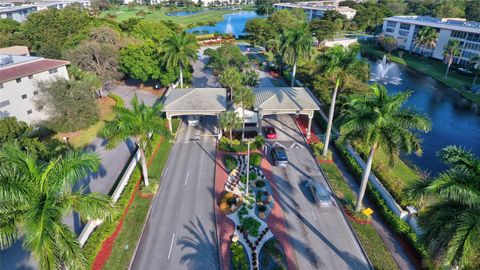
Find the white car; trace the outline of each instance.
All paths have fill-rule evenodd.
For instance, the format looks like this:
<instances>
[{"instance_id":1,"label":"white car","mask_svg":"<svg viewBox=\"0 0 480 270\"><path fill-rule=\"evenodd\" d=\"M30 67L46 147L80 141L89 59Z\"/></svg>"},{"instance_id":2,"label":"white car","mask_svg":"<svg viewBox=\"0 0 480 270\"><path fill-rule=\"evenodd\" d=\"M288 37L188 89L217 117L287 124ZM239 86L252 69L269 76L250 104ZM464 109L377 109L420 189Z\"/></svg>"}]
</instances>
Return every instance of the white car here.
<instances>
[{"instance_id":1,"label":"white car","mask_svg":"<svg viewBox=\"0 0 480 270\"><path fill-rule=\"evenodd\" d=\"M197 115L192 115L188 116L187 120L188 126L197 126L199 125L200 117Z\"/></svg>"},{"instance_id":2,"label":"white car","mask_svg":"<svg viewBox=\"0 0 480 270\"><path fill-rule=\"evenodd\" d=\"M331 195L330 197L330 193L325 186L317 181L315 181L311 179L310 179L306 182L306 186L309 191L310 191L315 203L319 203L320 206L331 206L333 205L333 201Z\"/></svg>"}]
</instances>

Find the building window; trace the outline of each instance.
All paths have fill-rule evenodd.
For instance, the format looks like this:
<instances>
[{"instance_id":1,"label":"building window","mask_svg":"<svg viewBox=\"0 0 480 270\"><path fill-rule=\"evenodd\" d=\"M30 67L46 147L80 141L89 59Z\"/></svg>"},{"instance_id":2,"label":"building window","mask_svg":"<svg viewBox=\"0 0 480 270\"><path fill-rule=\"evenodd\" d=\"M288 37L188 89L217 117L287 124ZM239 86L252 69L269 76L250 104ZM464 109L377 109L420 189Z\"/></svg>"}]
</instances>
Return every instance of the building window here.
<instances>
[{"instance_id":1,"label":"building window","mask_svg":"<svg viewBox=\"0 0 480 270\"><path fill-rule=\"evenodd\" d=\"M6 106L10 105L10 104L9 100L4 101L0 102L0 108L2 108Z\"/></svg>"},{"instance_id":2,"label":"building window","mask_svg":"<svg viewBox=\"0 0 480 270\"><path fill-rule=\"evenodd\" d=\"M396 27L397 22L396 24L396 22L388 21L387 24L388 27L394 27L392 28Z\"/></svg>"},{"instance_id":3,"label":"building window","mask_svg":"<svg viewBox=\"0 0 480 270\"><path fill-rule=\"evenodd\" d=\"M386 28L386 32L394 33L392 32L394 32L394 28Z\"/></svg>"},{"instance_id":4,"label":"building window","mask_svg":"<svg viewBox=\"0 0 480 270\"><path fill-rule=\"evenodd\" d=\"M21 78L17 78L16 81L18 83L19 83L23 80Z\"/></svg>"},{"instance_id":5,"label":"building window","mask_svg":"<svg viewBox=\"0 0 480 270\"><path fill-rule=\"evenodd\" d=\"M36 90L34 91L33 92L34 95L38 95L39 92Z\"/></svg>"},{"instance_id":6,"label":"building window","mask_svg":"<svg viewBox=\"0 0 480 270\"><path fill-rule=\"evenodd\" d=\"M49 74L53 74L58 72L58 69L56 68L51 69L49 70Z\"/></svg>"},{"instance_id":7,"label":"building window","mask_svg":"<svg viewBox=\"0 0 480 270\"><path fill-rule=\"evenodd\" d=\"M406 30L410 30L410 26L411 28L410 24L401 23L400 25L400 29Z\"/></svg>"},{"instance_id":8,"label":"building window","mask_svg":"<svg viewBox=\"0 0 480 270\"><path fill-rule=\"evenodd\" d=\"M28 77L29 79L33 79L33 75L29 75Z\"/></svg>"},{"instance_id":9,"label":"building window","mask_svg":"<svg viewBox=\"0 0 480 270\"><path fill-rule=\"evenodd\" d=\"M21 96L23 98L21 99L26 99L27 97L27 95L25 94Z\"/></svg>"},{"instance_id":10,"label":"building window","mask_svg":"<svg viewBox=\"0 0 480 270\"><path fill-rule=\"evenodd\" d=\"M32 110L28 110L27 113L27 114L31 114L32 112Z\"/></svg>"}]
</instances>

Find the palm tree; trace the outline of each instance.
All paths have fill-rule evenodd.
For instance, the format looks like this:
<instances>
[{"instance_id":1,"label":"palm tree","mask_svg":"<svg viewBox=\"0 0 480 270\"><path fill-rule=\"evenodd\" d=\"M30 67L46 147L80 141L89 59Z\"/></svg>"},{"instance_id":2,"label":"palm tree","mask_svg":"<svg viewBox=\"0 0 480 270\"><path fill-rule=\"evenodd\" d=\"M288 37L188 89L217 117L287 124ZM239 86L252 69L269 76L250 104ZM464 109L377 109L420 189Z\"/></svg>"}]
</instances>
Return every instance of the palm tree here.
<instances>
[{"instance_id":1,"label":"palm tree","mask_svg":"<svg viewBox=\"0 0 480 270\"><path fill-rule=\"evenodd\" d=\"M474 69L475 75L472 85L475 85L476 82L479 74L480 74L480 55L475 55L477 56L473 56L470 60L470 63L473 69Z\"/></svg>"},{"instance_id":2,"label":"palm tree","mask_svg":"<svg viewBox=\"0 0 480 270\"><path fill-rule=\"evenodd\" d=\"M430 130L431 124L429 119L414 112L407 109L402 109L402 107L410 95L410 92L404 92L392 96L388 95L386 88L382 85L375 84L371 86L373 94L352 97L346 105L338 121L340 125L340 133L339 142L342 143L348 140L360 142L370 147L370 150L365 170L363 175L355 211L358 212L362 209L362 202L370 173L375 152L380 147L389 157L392 164L395 158L400 152L409 153L413 151L419 155L422 153L420 141L416 132L421 131L426 132Z\"/></svg>"},{"instance_id":3,"label":"palm tree","mask_svg":"<svg viewBox=\"0 0 480 270\"><path fill-rule=\"evenodd\" d=\"M252 89L245 87L240 87L234 97L234 101L237 105L238 103L242 109L242 140L244 140L245 126L245 112L246 108L249 108L253 106L255 102L255 96L252 90Z\"/></svg>"},{"instance_id":4,"label":"palm tree","mask_svg":"<svg viewBox=\"0 0 480 270\"><path fill-rule=\"evenodd\" d=\"M282 59L285 63L289 65L293 65L291 87L294 87L295 76L296 72L298 61L310 56L311 52L312 42L312 37L309 29L307 24L303 24L297 28L290 29L281 37L280 42L280 48Z\"/></svg>"},{"instance_id":5,"label":"palm tree","mask_svg":"<svg viewBox=\"0 0 480 270\"><path fill-rule=\"evenodd\" d=\"M333 76L335 80L335 84L329 111L329 115L324 147L322 155L325 157L327 156L333 121L336 101L337 96L342 80L344 80L349 73L355 75L357 70L363 63L356 59L357 52L339 45L328 49L317 57L317 61L321 70L327 75Z\"/></svg>"},{"instance_id":6,"label":"palm tree","mask_svg":"<svg viewBox=\"0 0 480 270\"><path fill-rule=\"evenodd\" d=\"M232 132L234 129L238 129L243 126L242 125L242 119L240 119L235 111L225 111L227 112L223 112L220 116L220 123L221 127L228 131L229 131L230 139L231 140L233 139Z\"/></svg>"},{"instance_id":7,"label":"palm tree","mask_svg":"<svg viewBox=\"0 0 480 270\"><path fill-rule=\"evenodd\" d=\"M179 68L180 78L180 87L183 88L183 69L188 67L190 61L196 57L197 51L199 46L195 38L191 35L184 32L179 34L174 32L167 37L162 43L163 53L164 53L163 58L168 69L169 68Z\"/></svg>"},{"instance_id":8,"label":"palm tree","mask_svg":"<svg viewBox=\"0 0 480 270\"><path fill-rule=\"evenodd\" d=\"M452 63L453 63L454 57L459 55L460 53L460 41L456 40L449 40L447 45L445 45L443 54L445 58L447 61L447 68L444 76L447 77L448 73Z\"/></svg>"},{"instance_id":9,"label":"palm tree","mask_svg":"<svg viewBox=\"0 0 480 270\"><path fill-rule=\"evenodd\" d=\"M164 119L160 117L161 111L162 109L161 104L157 104L152 107L147 106L143 103L139 104L138 99L135 95L131 102L132 110L124 107L115 107L116 117L113 121L106 122L105 126L101 131L101 136L102 136L108 139L107 147L114 147L132 136L134 138L140 152L142 168L142 172L145 186L149 185L147 162L145 154L145 151L149 145L147 140L154 134L170 137L170 134L165 124Z\"/></svg>"},{"instance_id":10,"label":"palm tree","mask_svg":"<svg viewBox=\"0 0 480 270\"><path fill-rule=\"evenodd\" d=\"M40 269L88 269L87 262L75 234L63 221L64 216L74 211L80 214L82 218L93 219L108 219L113 215L115 209L110 198L104 195L93 193L85 194L81 191L73 191L72 187L80 180L99 168L100 160L98 156L91 152L76 152L72 151L47 161L38 160L35 156L27 152L23 152L17 145L8 144L0 152L0 249L9 248L18 238L23 237L23 245L26 250L30 251L38 262Z\"/></svg>"},{"instance_id":11,"label":"palm tree","mask_svg":"<svg viewBox=\"0 0 480 270\"><path fill-rule=\"evenodd\" d=\"M242 86L243 77L242 73L239 72L237 68L229 67L222 72L219 77L219 81L221 85L227 89L230 95L230 97L233 96L234 91L238 89Z\"/></svg>"},{"instance_id":12,"label":"palm tree","mask_svg":"<svg viewBox=\"0 0 480 270\"><path fill-rule=\"evenodd\" d=\"M417 37L415 41L415 46L420 46L422 50L421 51L421 55L423 55L423 48L430 49L432 49L436 47L436 43L438 39L439 34L437 30L431 27L424 27L419 30Z\"/></svg>"},{"instance_id":13,"label":"palm tree","mask_svg":"<svg viewBox=\"0 0 480 270\"><path fill-rule=\"evenodd\" d=\"M448 268L460 267L460 269L479 269L478 250L480 250L480 206L480 158L463 148L456 146L448 146L437 153L441 160L451 168L439 174L436 178L426 181L415 182L408 190L409 194L416 198L423 196L431 198L430 202L420 214L420 224L424 230L421 240L429 247L435 257L439 259Z\"/></svg>"}]
</instances>

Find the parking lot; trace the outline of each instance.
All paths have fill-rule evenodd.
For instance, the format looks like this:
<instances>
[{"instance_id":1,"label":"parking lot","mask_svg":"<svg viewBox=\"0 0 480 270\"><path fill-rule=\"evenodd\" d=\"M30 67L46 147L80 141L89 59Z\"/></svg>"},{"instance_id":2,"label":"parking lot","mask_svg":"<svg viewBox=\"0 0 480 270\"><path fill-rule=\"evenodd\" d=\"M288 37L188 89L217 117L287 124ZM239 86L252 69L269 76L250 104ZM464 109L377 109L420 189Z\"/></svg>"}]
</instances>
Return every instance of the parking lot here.
<instances>
[{"instance_id":1,"label":"parking lot","mask_svg":"<svg viewBox=\"0 0 480 270\"><path fill-rule=\"evenodd\" d=\"M276 143L285 146L289 161L288 167L273 167L272 171L281 205L285 215L287 233L295 253L298 269L370 269L367 261L345 218L336 204L331 207L321 207L313 202L310 192L303 185L309 178L318 181L327 187L326 181L314 159L294 121L293 116L285 115L267 117L263 122L263 126L267 125L274 126L279 137L275 140L268 140L270 145Z\"/></svg>"}]
</instances>

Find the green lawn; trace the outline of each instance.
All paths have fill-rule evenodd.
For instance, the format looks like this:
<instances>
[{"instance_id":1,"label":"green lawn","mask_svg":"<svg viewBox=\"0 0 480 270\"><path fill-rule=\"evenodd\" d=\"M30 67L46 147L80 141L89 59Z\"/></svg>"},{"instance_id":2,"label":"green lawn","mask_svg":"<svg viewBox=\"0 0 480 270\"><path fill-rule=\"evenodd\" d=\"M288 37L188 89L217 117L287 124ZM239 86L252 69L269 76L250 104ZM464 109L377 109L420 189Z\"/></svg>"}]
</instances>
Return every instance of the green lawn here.
<instances>
[{"instance_id":1,"label":"green lawn","mask_svg":"<svg viewBox=\"0 0 480 270\"><path fill-rule=\"evenodd\" d=\"M399 269L393 258L375 229L372 225L361 225L355 222L350 221L350 223L353 227L361 243L376 270L383 269L387 270ZM347 205L352 205L356 199L356 195L347 184L336 165L332 164L322 163L321 166L327 177L329 182L332 187L334 192L342 204Z\"/></svg>"},{"instance_id":2,"label":"green lawn","mask_svg":"<svg viewBox=\"0 0 480 270\"><path fill-rule=\"evenodd\" d=\"M139 6L132 8L127 7L129 6L119 6L112 9L103 12L101 16L106 17L110 15L114 15L117 21L121 21L126 20L133 17L140 17L136 14L141 11L145 12L146 14L144 18L147 20L156 21L156 20L171 21L180 25L184 27L191 27L196 25L205 24L215 23L223 20L223 15L233 13L239 11L232 9L209 10L186 16L170 16L166 15L171 11L167 9L150 9L144 6ZM252 6L241 6L242 9L252 9Z\"/></svg>"},{"instance_id":3,"label":"green lawn","mask_svg":"<svg viewBox=\"0 0 480 270\"><path fill-rule=\"evenodd\" d=\"M153 200L136 196L125 218L124 223L120 232L114 243L110 257L103 269L110 269L114 270L121 269L128 269L129 264L133 256L134 250L139 240L150 205ZM167 140L163 140L152 162L148 168L151 185L160 184L162 173L168 159L169 154L173 144ZM178 126L180 122L176 119L173 119L172 125L175 131Z\"/></svg>"},{"instance_id":4,"label":"green lawn","mask_svg":"<svg viewBox=\"0 0 480 270\"><path fill-rule=\"evenodd\" d=\"M447 78L443 77L447 66L440 61L429 58L424 58L404 52L401 58L398 56L398 52L395 52L390 55L386 55L388 59L399 64L406 65L431 77L443 83L452 88L468 99L475 103L480 105L480 94L476 94L463 90L463 86L470 86L473 82L473 77L469 77L461 75L453 71L450 72ZM361 42L352 46L361 48L361 50L369 54L381 57L387 53L379 49L375 45L365 42Z\"/></svg>"}]
</instances>

